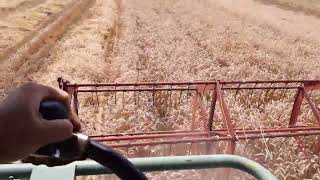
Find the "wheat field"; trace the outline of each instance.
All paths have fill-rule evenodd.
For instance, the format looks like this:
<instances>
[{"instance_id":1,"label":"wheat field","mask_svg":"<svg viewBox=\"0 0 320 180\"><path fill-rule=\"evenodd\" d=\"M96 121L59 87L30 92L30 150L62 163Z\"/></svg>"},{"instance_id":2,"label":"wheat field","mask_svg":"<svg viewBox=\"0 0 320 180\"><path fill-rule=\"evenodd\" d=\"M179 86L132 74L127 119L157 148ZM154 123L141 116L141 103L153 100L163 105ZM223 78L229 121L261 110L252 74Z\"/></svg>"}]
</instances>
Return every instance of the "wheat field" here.
<instances>
[{"instance_id":1,"label":"wheat field","mask_svg":"<svg viewBox=\"0 0 320 180\"><path fill-rule=\"evenodd\" d=\"M91 3L79 18L72 23L59 38L51 44L46 53L31 58L15 60L15 56L21 51L14 51L22 47L44 26L57 16L73 1L28 0L38 5L29 10L20 5L19 11L3 11L4 16L0 16L0 93L1 100L12 89L25 82L32 81L57 87L56 78L62 76L73 83L130 82L221 80L266 80L301 79L316 80L320 79L320 31L320 22L318 13L320 4L317 0L274 0L270 1L260 0L96 0ZM190 128L190 111L186 105L179 108L162 106L162 101L166 96L160 95L157 110L146 105L137 109L129 103L124 109L120 103L111 107L105 104L98 108L90 105L90 97L81 97L80 116L84 134L92 134L177 129ZM281 139L248 141L240 142L235 154L255 160L269 169L280 179L320 179L319 158L317 154L313 154L308 147L315 137L301 139L305 144L307 150L303 153L298 151L297 139ZM292 106L292 100L275 94L272 100L266 101L263 112L252 103L258 103L256 98L249 102L227 96L227 102L232 105L232 117L240 128L246 125L255 127L263 124L271 126L278 123L283 123L288 117L284 113L288 113L288 107ZM214 170L152 173L147 175L152 179L211 179L215 177ZM302 113L303 122L314 123L311 112L307 110ZM244 179L248 177L234 170L230 179ZM17 6L23 1L1 3L1 8ZM144 150L131 151L130 157L144 155ZM287 96L292 98L295 92L288 92ZM160 151L155 150L153 155L161 155ZM166 112L166 116L159 116L159 112ZM217 147L222 147L226 144L220 143ZM92 179L106 179L102 176ZM100 97L105 100L107 96Z\"/></svg>"}]
</instances>

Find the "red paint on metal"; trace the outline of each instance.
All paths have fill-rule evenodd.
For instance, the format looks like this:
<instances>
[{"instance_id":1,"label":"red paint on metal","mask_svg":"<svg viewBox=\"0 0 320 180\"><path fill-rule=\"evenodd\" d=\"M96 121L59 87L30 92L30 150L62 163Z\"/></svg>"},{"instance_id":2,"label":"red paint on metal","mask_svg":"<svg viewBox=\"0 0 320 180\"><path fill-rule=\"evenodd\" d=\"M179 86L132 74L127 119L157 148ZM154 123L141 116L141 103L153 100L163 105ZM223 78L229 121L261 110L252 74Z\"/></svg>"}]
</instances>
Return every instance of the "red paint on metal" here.
<instances>
[{"instance_id":1,"label":"red paint on metal","mask_svg":"<svg viewBox=\"0 0 320 180\"><path fill-rule=\"evenodd\" d=\"M317 120L320 126L320 116L319 111L318 109L312 101L308 94L305 90L304 88L304 96L306 99L311 109Z\"/></svg>"},{"instance_id":2,"label":"red paint on metal","mask_svg":"<svg viewBox=\"0 0 320 180\"><path fill-rule=\"evenodd\" d=\"M170 144L191 143L211 142L224 141L229 141L233 139L230 137L210 137L208 138L195 138L189 139L173 140L153 141L134 142L130 143L126 143L108 144L112 147L117 148L125 147L144 146L152 146L166 144ZM238 142L239 140L243 140L252 139L250 140L265 138L271 138L288 137L309 136L316 136L320 135L320 131L316 131L312 132L300 132L290 133L264 134L265 135L260 134L256 134L244 136L238 136L237 138Z\"/></svg>"},{"instance_id":3,"label":"red paint on metal","mask_svg":"<svg viewBox=\"0 0 320 180\"><path fill-rule=\"evenodd\" d=\"M304 82L305 91L309 91L318 90L320 89L320 83L318 82L306 82L305 84Z\"/></svg>"},{"instance_id":4,"label":"red paint on metal","mask_svg":"<svg viewBox=\"0 0 320 180\"><path fill-rule=\"evenodd\" d=\"M112 86L119 86L117 87L126 86L148 86L167 85L192 85L205 84L209 85L211 84L215 84L219 81L189 81L190 82L146 82L126 83L104 83L88 84L82 83L84 84L78 83L80 84L73 84L69 83L68 86L73 87L91 87ZM312 83L316 84L320 83L320 81L318 80L276 80L274 81L220 81L218 82L221 84L239 84L243 85L248 84L271 84L269 83L276 84L299 84L304 83L302 84L308 83Z\"/></svg>"},{"instance_id":5,"label":"red paint on metal","mask_svg":"<svg viewBox=\"0 0 320 180\"><path fill-rule=\"evenodd\" d=\"M229 142L227 153L232 154L234 153L235 145L236 136L235 135L230 115L230 113L225 102L222 90L221 91L221 87L219 81L216 85L217 98L220 106L221 112L222 112L226 127L227 127L229 135L231 136L231 142Z\"/></svg>"},{"instance_id":6,"label":"red paint on metal","mask_svg":"<svg viewBox=\"0 0 320 180\"><path fill-rule=\"evenodd\" d=\"M248 129L236 128L234 129L236 134L244 134L257 133L278 132L284 132L303 131L320 130L320 126L297 126L295 127L289 127L285 128L281 127L268 128L254 129ZM102 138L106 137L110 138L115 137L124 137L129 136L129 137L133 136L148 135L158 134L156 135L164 135L160 138L164 137L168 134L174 134L187 133L185 134L199 133L205 135L209 134L208 133L208 132L201 131L199 130L195 131L185 130L182 130L178 131L158 131L150 132L130 133L120 133L114 134L96 135L89 136L92 138ZM213 135L217 134L227 136L227 129L215 129L210 133ZM113 139L116 140L118 139Z\"/></svg>"},{"instance_id":7,"label":"red paint on metal","mask_svg":"<svg viewBox=\"0 0 320 180\"><path fill-rule=\"evenodd\" d=\"M289 127L294 126L296 124L298 116L299 116L301 109L302 102L304 97L304 92L302 88L299 88L294 102L293 108L292 110L290 119L289 123Z\"/></svg>"},{"instance_id":8,"label":"red paint on metal","mask_svg":"<svg viewBox=\"0 0 320 180\"><path fill-rule=\"evenodd\" d=\"M127 87L129 88L109 89L97 89L99 90L91 89L80 89L78 92L120 92L145 92L156 91L154 92L161 91L196 91L197 89L196 87L184 88L185 87L177 88L160 88L162 87L151 89L153 88L139 88ZM300 87L298 86L293 86L287 87L283 86L273 87L264 86L262 87L240 87L242 88L234 87L224 87L220 89L225 90L257 90L276 89L296 89ZM213 90L214 88L210 89L208 90Z\"/></svg>"}]
</instances>

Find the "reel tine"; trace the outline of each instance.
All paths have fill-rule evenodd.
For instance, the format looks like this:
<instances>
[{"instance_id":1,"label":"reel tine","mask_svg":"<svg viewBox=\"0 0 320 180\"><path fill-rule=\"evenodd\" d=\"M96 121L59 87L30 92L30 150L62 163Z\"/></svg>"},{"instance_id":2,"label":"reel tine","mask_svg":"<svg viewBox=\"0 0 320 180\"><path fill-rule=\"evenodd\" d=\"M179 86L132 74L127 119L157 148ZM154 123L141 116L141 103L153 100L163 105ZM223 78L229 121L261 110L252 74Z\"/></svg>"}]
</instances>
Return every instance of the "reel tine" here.
<instances>
[{"instance_id":1,"label":"reel tine","mask_svg":"<svg viewBox=\"0 0 320 180\"><path fill-rule=\"evenodd\" d=\"M267 90L264 97L264 101L266 101L267 95L269 94L270 90L271 89L267 89ZM270 87L272 87L273 83L270 83Z\"/></svg>"},{"instance_id":2,"label":"reel tine","mask_svg":"<svg viewBox=\"0 0 320 180\"><path fill-rule=\"evenodd\" d=\"M117 102L117 95L116 88L117 88L115 84L114 89L115 90L114 93L115 91L114 95L115 99L114 97L114 103L116 106Z\"/></svg>"},{"instance_id":3,"label":"reel tine","mask_svg":"<svg viewBox=\"0 0 320 180\"><path fill-rule=\"evenodd\" d=\"M252 89L250 93L249 98L251 99L253 95L253 92L256 90ZM257 84L256 82L253 87L254 88L256 88Z\"/></svg>"},{"instance_id":4,"label":"reel tine","mask_svg":"<svg viewBox=\"0 0 320 180\"><path fill-rule=\"evenodd\" d=\"M96 98L98 106L99 108L100 106L99 99L98 95L97 86L95 86L96 94Z\"/></svg>"},{"instance_id":5,"label":"reel tine","mask_svg":"<svg viewBox=\"0 0 320 180\"><path fill-rule=\"evenodd\" d=\"M287 94L288 89L286 89L285 90L283 94L285 94L283 95ZM287 88L288 84L289 83L285 83L285 85L283 85Z\"/></svg>"},{"instance_id":6,"label":"reel tine","mask_svg":"<svg viewBox=\"0 0 320 180\"><path fill-rule=\"evenodd\" d=\"M170 102L169 95L170 97L170 93L168 89L167 91L163 92L163 96L164 94L167 95L162 97L163 103L167 104L166 105L166 107L168 107Z\"/></svg>"},{"instance_id":7,"label":"reel tine","mask_svg":"<svg viewBox=\"0 0 320 180\"><path fill-rule=\"evenodd\" d=\"M173 85L171 85L169 93L169 104L172 104L172 88L173 90L172 86Z\"/></svg>"},{"instance_id":8,"label":"reel tine","mask_svg":"<svg viewBox=\"0 0 320 180\"><path fill-rule=\"evenodd\" d=\"M238 85L237 90L236 88L236 92L234 98L235 99L236 99L236 95L237 96L240 89L241 83L241 81Z\"/></svg>"},{"instance_id":9,"label":"reel tine","mask_svg":"<svg viewBox=\"0 0 320 180\"><path fill-rule=\"evenodd\" d=\"M153 107L155 105L154 100L155 102L155 88L153 84L152 89L152 101Z\"/></svg>"},{"instance_id":10,"label":"reel tine","mask_svg":"<svg viewBox=\"0 0 320 180\"><path fill-rule=\"evenodd\" d=\"M190 85L188 85L187 94L187 104L189 101L189 95Z\"/></svg>"},{"instance_id":11,"label":"reel tine","mask_svg":"<svg viewBox=\"0 0 320 180\"><path fill-rule=\"evenodd\" d=\"M124 95L125 91L123 91L122 94L122 107L124 108L125 103L123 102L125 102Z\"/></svg>"},{"instance_id":12,"label":"reel tine","mask_svg":"<svg viewBox=\"0 0 320 180\"><path fill-rule=\"evenodd\" d=\"M273 89L271 94L271 98L274 97L277 90L278 89Z\"/></svg>"},{"instance_id":13,"label":"reel tine","mask_svg":"<svg viewBox=\"0 0 320 180\"><path fill-rule=\"evenodd\" d=\"M134 87L134 92L133 90L134 96L134 104L137 105L136 96L136 84Z\"/></svg>"},{"instance_id":14,"label":"reel tine","mask_svg":"<svg viewBox=\"0 0 320 180\"><path fill-rule=\"evenodd\" d=\"M178 99L177 106L181 104L181 98L183 94L183 91L180 91L179 98Z\"/></svg>"},{"instance_id":15,"label":"reel tine","mask_svg":"<svg viewBox=\"0 0 320 180\"><path fill-rule=\"evenodd\" d=\"M94 97L94 92L91 92L91 98L90 103L93 107L94 105L94 99L93 95Z\"/></svg>"},{"instance_id":16,"label":"reel tine","mask_svg":"<svg viewBox=\"0 0 320 180\"><path fill-rule=\"evenodd\" d=\"M107 105L108 107L109 105L109 92L106 92L106 96L107 100L106 99Z\"/></svg>"},{"instance_id":17,"label":"reel tine","mask_svg":"<svg viewBox=\"0 0 320 180\"><path fill-rule=\"evenodd\" d=\"M137 98L137 104L139 108L140 97L139 94L140 96L140 91L138 91L137 95L138 93Z\"/></svg>"},{"instance_id":18,"label":"reel tine","mask_svg":"<svg viewBox=\"0 0 320 180\"><path fill-rule=\"evenodd\" d=\"M258 99L260 102L264 102L262 100L262 95L264 94L265 90L261 90L259 95Z\"/></svg>"}]
</instances>

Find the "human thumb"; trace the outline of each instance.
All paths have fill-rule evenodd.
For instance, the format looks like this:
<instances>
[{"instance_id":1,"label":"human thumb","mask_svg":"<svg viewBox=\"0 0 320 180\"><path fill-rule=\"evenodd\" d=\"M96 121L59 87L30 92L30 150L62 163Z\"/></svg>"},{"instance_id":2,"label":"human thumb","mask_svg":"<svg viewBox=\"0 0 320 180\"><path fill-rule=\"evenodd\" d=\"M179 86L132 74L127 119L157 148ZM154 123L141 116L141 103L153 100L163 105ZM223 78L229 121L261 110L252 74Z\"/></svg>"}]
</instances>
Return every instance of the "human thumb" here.
<instances>
[{"instance_id":1,"label":"human thumb","mask_svg":"<svg viewBox=\"0 0 320 180\"><path fill-rule=\"evenodd\" d=\"M40 130L41 134L39 134L40 141L41 145L45 145L53 143L62 141L67 139L72 136L73 128L73 126L71 122L67 119L61 119L57 120L53 120L47 121L49 120L43 120L41 121Z\"/></svg>"}]
</instances>

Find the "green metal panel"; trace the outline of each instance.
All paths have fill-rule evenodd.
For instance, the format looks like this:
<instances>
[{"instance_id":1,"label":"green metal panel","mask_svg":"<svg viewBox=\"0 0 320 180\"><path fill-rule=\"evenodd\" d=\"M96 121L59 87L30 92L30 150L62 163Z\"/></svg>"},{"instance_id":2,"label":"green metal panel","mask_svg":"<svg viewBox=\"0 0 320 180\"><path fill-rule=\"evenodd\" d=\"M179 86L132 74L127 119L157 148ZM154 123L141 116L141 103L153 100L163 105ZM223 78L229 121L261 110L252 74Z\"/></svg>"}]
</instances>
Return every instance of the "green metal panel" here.
<instances>
[{"instance_id":1,"label":"green metal panel","mask_svg":"<svg viewBox=\"0 0 320 180\"><path fill-rule=\"evenodd\" d=\"M75 175L75 171L76 165L74 164L68 164L70 165L55 167L48 167L43 165L34 167L31 174L30 180L70 180L74 180Z\"/></svg>"},{"instance_id":2,"label":"green metal panel","mask_svg":"<svg viewBox=\"0 0 320 180\"><path fill-rule=\"evenodd\" d=\"M264 180L277 180L269 171L259 164L249 159L233 155L200 155L198 156L179 156L161 157L139 158L134 158L130 159L137 167L145 172L153 171L176 170L194 169L217 168L233 168L241 170L246 172L254 176L259 179ZM76 165L75 172L76 176L87 175L112 174L112 173L109 169L105 168L97 163L92 161L81 161L81 162L72 163ZM35 166L30 164L24 164L18 165L0 165L0 179L13 175L17 178L22 177L29 177L32 170Z\"/></svg>"}]
</instances>

